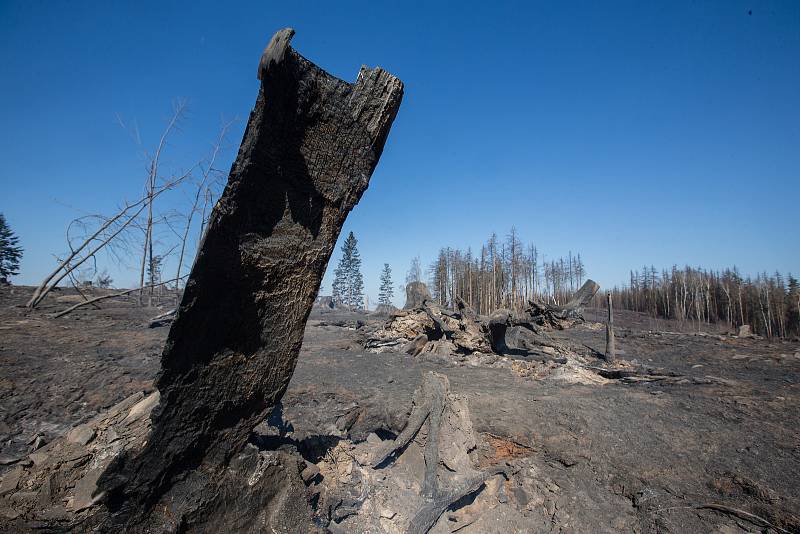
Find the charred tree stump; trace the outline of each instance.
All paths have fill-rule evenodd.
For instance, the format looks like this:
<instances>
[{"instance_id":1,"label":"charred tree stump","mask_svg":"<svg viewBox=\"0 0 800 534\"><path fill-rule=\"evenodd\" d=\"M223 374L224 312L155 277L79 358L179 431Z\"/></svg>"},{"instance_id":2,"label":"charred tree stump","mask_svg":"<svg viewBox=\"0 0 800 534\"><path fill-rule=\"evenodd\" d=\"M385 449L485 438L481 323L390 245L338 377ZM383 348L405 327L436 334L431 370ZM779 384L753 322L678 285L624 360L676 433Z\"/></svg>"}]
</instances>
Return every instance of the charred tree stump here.
<instances>
[{"instance_id":1,"label":"charred tree stump","mask_svg":"<svg viewBox=\"0 0 800 534\"><path fill-rule=\"evenodd\" d=\"M490 477L501 474L508 479L509 468L505 465L495 466L485 470L460 473L455 480L444 483L437 474L440 466L440 443L452 443L454 438L452 434L443 434L443 415L448 401L449 389L449 381L446 376L430 372L424 376L421 388L415 392L413 399L413 407L406 426L395 440L384 442L372 455L371 462L372 468L378 468L406 449L427 421L428 428L423 455L425 466L424 477L420 488L421 505L413 512L406 530L409 534L427 534L444 512L458 500L479 490Z\"/></svg>"},{"instance_id":2,"label":"charred tree stump","mask_svg":"<svg viewBox=\"0 0 800 534\"><path fill-rule=\"evenodd\" d=\"M503 354L509 351L505 338L507 330L509 326L511 314L509 310L504 309L500 309L494 311L489 318L488 325L492 350L498 354Z\"/></svg>"},{"instance_id":3,"label":"charred tree stump","mask_svg":"<svg viewBox=\"0 0 800 534\"><path fill-rule=\"evenodd\" d=\"M406 285L406 291L407 297L404 309L408 310L422 307L426 301L433 300L426 285L423 282L415 281Z\"/></svg>"},{"instance_id":4,"label":"charred tree stump","mask_svg":"<svg viewBox=\"0 0 800 534\"><path fill-rule=\"evenodd\" d=\"M153 429L146 449L135 458L120 459L102 478L100 486L110 492L110 503L120 503L123 521L138 523L160 501L170 500L171 514L198 513L193 497L200 485L213 485L214 477L246 443L253 428L267 417L288 386L303 339L304 326L345 218L361 197L376 166L402 98L403 82L381 69L362 68L354 85L331 76L288 46L295 30L285 29L275 34L263 53L258 71L261 87L227 185L213 213L162 356L162 368L156 382L162 401L153 413Z\"/></svg>"},{"instance_id":5,"label":"charred tree stump","mask_svg":"<svg viewBox=\"0 0 800 534\"><path fill-rule=\"evenodd\" d=\"M607 295L608 317L606 327L606 337L605 360L610 363L615 361L615 341L613 327L613 313L612 294L608 290Z\"/></svg>"}]
</instances>

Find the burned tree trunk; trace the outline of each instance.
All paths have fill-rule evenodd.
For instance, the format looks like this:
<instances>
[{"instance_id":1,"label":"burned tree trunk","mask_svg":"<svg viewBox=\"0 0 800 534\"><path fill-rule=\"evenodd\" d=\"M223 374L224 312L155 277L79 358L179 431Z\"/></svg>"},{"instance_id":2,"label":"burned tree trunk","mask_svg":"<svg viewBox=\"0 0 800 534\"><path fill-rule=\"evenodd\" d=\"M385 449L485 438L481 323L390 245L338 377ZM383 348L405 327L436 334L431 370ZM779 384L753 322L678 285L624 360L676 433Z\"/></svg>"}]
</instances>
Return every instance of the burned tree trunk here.
<instances>
[{"instance_id":1,"label":"burned tree trunk","mask_svg":"<svg viewBox=\"0 0 800 534\"><path fill-rule=\"evenodd\" d=\"M613 327L613 312L612 295L609 290L607 293L607 298L608 316L606 328L606 341L605 358L607 362L615 362L615 341Z\"/></svg>"},{"instance_id":2,"label":"burned tree trunk","mask_svg":"<svg viewBox=\"0 0 800 534\"><path fill-rule=\"evenodd\" d=\"M162 402L153 414L153 428L147 448L135 458L120 463L105 476L101 485L130 510L139 510L175 490L178 479L185 492L194 490L188 479L199 479L187 469L220 470L246 443L252 429L265 418L284 393L295 368L306 321L345 218L359 200L378 161L402 97L403 83L383 70L363 68L352 85L330 75L288 47L294 30L278 31L264 51L259 67L260 91L224 193L215 208L164 351L157 383Z\"/></svg>"},{"instance_id":3,"label":"burned tree trunk","mask_svg":"<svg viewBox=\"0 0 800 534\"><path fill-rule=\"evenodd\" d=\"M259 528L243 526L241 513L234 523L225 523L232 507L253 506L263 511L285 480L276 474L246 447L251 430L265 418L283 395L293 373L308 316L345 218L361 197L376 166L403 95L403 82L379 68L362 68L353 84L334 78L289 47L294 31L287 28L276 33L263 53L259 67L260 90L225 190L215 207L165 346L157 382L161 403L152 410L152 428L143 447L125 449L99 478L95 494L101 507L87 523L108 531L119 528L129 531L241 531Z\"/></svg>"}]
</instances>

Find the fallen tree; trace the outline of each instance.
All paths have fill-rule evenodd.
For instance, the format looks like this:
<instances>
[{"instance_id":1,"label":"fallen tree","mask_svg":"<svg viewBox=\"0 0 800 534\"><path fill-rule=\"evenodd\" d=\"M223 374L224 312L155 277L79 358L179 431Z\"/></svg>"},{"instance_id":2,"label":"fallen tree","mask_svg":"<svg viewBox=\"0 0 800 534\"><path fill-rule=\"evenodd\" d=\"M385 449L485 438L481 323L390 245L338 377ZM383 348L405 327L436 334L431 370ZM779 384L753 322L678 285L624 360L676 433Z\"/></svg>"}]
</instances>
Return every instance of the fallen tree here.
<instances>
[{"instance_id":1,"label":"fallen tree","mask_svg":"<svg viewBox=\"0 0 800 534\"><path fill-rule=\"evenodd\" d=\"M90 298L54 314L53 317L58 318L67 315L78 309L88 305L94 305L96 302L108 299L115 298L127 295L131 293L152 287L165 285L173 282L177 282L181 279L173 279L157 283L153 286L147 286L130 289ZM166 315L164 317L159 316L154 319L163 319ZM168 313L174 313L174 309L173 311ZM185 276L180 278L185 278Z\"/></svg>"},{"instance_id":2,"label":"fallen tree","mask_svg":"<svg viewBox=\"0 0 800 534\"><path fill-rule=\"evenodd\" d=\"M565 306L561 306L531 302L531 306L519 314L506 309L495 310L488 319L479 317L461 298L456 298L456 310L449 310L434 303L424 283L416 282L407 286L407 308L393 312L383 327L369 333L364 342L365 349L374 353L392 352L400 349L415 356L425 353L432 353L445 356L455 354L465 355L494 353L500 355L534 356L540 360L564 363L564 356L576 353L597 356L597 352L587 347L558 341L547 334L547 328L563 329L583 320L582 311L595 295L600 286L589 279Z\"/></svg>"},{"instance_id":3,"label":"fallen tree","mask_svg":"<svg viewBox=\"0 0 800 534\"><path fill-rule=\"evenodd\" d=\"M583 310L593 299L600 287L594 280L587 280L582 286L565 305L549 304L531 300L528 307L524 311L522 318L517 321L520 326L526 326L535 330L535 325L562 330L576 322L583 322Z\"/></svg>"},{"instance_id":4,"label":"fallen tree","mask_svg":"<svg viewBox=\"0 0 800 534\"><path fill-rule=\"evenodd\" d=\"M362 68L354 85L331 76L288 46L295 31L286 28L275 34L262 55L258 70L261 86L225 190L215 207L166 343L156 384L160 397L137 412L153 410L148 429L137 427L130 440L122 440L101 458L115 457L112 463L84 462L91 454L77 455L59 439L41 450L42 461L23 468L2 507L17 510L0 522L10 530L40 527L68 530L183 531L256 531L289 528L295 531L313 530L302 509L283 514L284 507L302 507L304 502L286 493L298 476L296 465L247 445L252 428L264 420L283 395L293 373L307 317L344 221L367 187L402 99L403 82L381 69ZM73 502L77 486L90 498L87 507L54 510L63 502ZM68 448L70 458L53 464L51 457ZM131 413L119 411L124 422Z\"/></svg>"}]
</instances>

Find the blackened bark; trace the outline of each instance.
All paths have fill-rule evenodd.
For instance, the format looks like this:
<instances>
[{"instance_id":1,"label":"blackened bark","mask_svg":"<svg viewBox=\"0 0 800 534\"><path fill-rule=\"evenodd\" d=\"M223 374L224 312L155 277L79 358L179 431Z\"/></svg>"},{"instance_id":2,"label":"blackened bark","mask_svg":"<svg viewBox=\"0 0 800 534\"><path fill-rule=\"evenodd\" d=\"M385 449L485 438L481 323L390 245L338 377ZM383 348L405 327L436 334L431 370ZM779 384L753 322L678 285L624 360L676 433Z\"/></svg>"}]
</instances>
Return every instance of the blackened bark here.
<instances>
[{"instance_id":1,"label":"blackened bark","mask_svg":"<svg viewBox=\"0 0 800 534\"><path fill-rule=\"evenodd\" d=\"M303 337L304 326L345 218L361 197L376 166L402 98L403 82L381 69L362 68L354 85L337 79L302 57L288 45L295 31L288 29L277 32L264 52L259 66L260 90L224 193L215 208L162 355L162 368L156 382L162 399L153 413L153 429L145 449L134 457L122 457L109 468L98 485L109 493L108 503L117 523L139 529L145 525L174 529L214 507L206 502L231 459L242 451L253 428L265 418L283 395L293 373Z\"/></svg>"}]
</instances>

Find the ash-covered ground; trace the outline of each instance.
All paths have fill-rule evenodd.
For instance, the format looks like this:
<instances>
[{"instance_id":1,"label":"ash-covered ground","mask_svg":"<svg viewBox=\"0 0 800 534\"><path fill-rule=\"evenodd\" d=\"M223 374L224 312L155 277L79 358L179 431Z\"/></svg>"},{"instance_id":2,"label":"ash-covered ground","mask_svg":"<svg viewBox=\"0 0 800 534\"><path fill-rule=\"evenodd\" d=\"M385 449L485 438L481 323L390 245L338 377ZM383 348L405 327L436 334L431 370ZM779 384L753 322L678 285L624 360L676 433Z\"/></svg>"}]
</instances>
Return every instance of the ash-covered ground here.
<instances>
[{"instance_id":1,"label":"ash-covered ground","mask_svg":"<svg viewBox=\"0 0 800 534\"><path fill-rule=\"evenodd\" d=\"M603 360L587 357L572 366L518 356L423 354L415 357L398 350L376 354L363 349L366 334L383 325L387 317L346 312L314 310L308 323L303 349L281 409L254 433L253 442L264 448L280 448L302 457L309 498L316 506L321 528L353 532L367 524L358 517L373 513L371 528L402 532L406 510L386 498L393 480L412 492L418 467L402 453L394 466L378 472L358 463L358 448L367 442L379 445L398 436L409 421L414 392L430 370L447 378L451 393L466 402L459 414L467 418L476 442L467 447L473 468L506 465L506 474L492 477L441 515L431 532L512 532L800 532L800 344L697 331L697 325L680 325L623 312L616 313L618 356L623 367L653 371L648 375L610 379L597 374ZM120 299L101 302L99 310L88 307L56 320L50 315L81 298L64 289L33 313L23 307L31 288L0 288L0 492L7 495L24 488L11 487L12 474L30 453L136 392L150 392L168 327L147 329L147 320L161 312ZM605 334L597 313L589 309L584 324L550 334L553 338L603 352ZM406 449L422 448L422 433Z\"/></svg>"}]
</instances>

